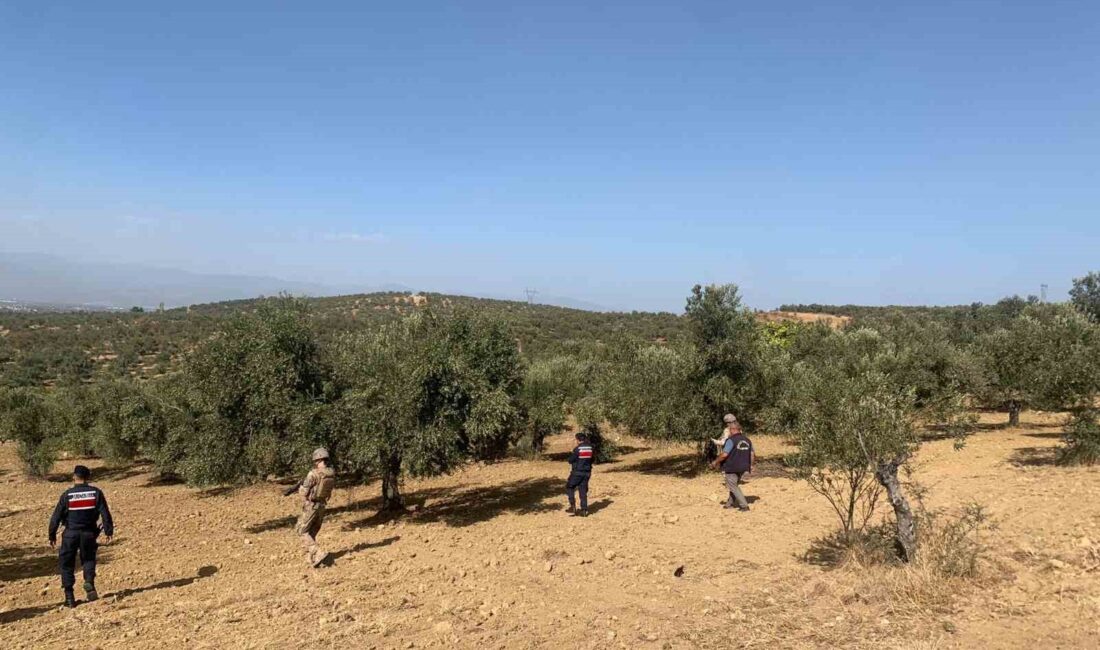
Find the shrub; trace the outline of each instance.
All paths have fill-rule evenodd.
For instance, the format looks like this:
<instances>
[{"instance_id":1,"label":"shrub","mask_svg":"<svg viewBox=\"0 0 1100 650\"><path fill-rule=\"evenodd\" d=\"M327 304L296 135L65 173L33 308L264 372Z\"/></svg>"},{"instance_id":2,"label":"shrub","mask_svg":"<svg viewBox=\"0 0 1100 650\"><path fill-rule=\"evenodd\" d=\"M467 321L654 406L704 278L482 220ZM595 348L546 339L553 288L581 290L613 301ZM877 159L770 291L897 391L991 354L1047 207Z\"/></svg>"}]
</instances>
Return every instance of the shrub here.
<instances>
[{"instance_id":1,"label":"shrub","mask_svg":"<svg viewBox=\"0 0 1100 650\"><path fill-rule=\"evenodd\" d=\"M1058 453L1057 460L1059 464L1068 465L1092 465L1100 463L1100 426L1096 412L1091 410L1082 410L1072 415L1063 433L1063 445Z\"/></svg>"},{"instance_id":2,"label":"shrub","mask_svg":"<svg viewBox=\"0 0 1100 650\"><path fill-rule=\"evenodd\" d=\"M60 440L54 433L54 412L51 405L45 396L33 389L15 389L0 393L0 439L15 440L18 444L18 456L28 474L35 477L43 477L49 472L55 462L60 445Z\"/></svg>"}]
</instances>

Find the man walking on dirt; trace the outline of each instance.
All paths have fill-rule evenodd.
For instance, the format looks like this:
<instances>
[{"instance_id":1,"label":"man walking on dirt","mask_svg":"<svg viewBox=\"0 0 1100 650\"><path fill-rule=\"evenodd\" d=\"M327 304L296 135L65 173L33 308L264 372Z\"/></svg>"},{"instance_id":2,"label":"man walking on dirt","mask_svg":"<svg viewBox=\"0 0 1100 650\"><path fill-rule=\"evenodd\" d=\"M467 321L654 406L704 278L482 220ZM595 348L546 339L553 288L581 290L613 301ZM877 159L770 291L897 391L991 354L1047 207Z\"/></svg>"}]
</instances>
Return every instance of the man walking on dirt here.
<instances>
[{"instance_id":1,"label":"man walking on dirt","mask_svg":"<svg viewBox=\"0 0 1100 650\"><path fill-rule=\"evenodd\" d=\"M594 450L586 433L576 433L577 444L568 459L572 469L567 480L566 488L569 505L567 512L573 516L588 517L588 486L594 459ZM580 510L577 509L574 494L578 489L580 493Z\"/></svg>"},{"instance_id":2,"label":"man walking on dirt","mask_svg":"<svg viewBox=\"0 0 1100 650\"><path fill-rule=\"evenodd\" d=\"M310 564L316 569L329 555L320 549L316 539L322 524L325 506L335 486L335 472L329 465L329 452L323 448L318 448L312 453L313 468L298 486L298 492L303 498L302 512L299 517L295 530L303 542Z\"/></svg>"},{"instance_id":3,"label":"man walking on dirt","mask_svg":"<svg viewBox=\"0 0 1100 650\"><path fill-rule=\"evenodd\" d=\"M727 434L718 458L713 463L714 467L721 468L725 476L725 483L730 497L722 507L727 508L735 507L740 511L748 511L749 507L740 487L744 474L751 473L755 462L755 454L752 443L743 433L735 417L731 413L723 417L727 427Z\"/></svg>"},{"instance_id":4,"label":"man walking on dirt","mask_svg":"<svg viewBox=\"0 0 1100 650\"><path fill-rule=\"evenodd\" d=\"M98 523L102 518L102 531L108 544L112 541L114 530L113 522L104 493L98 488L88 484L91 472L86 466L78 465L73 470L74 485L62 493L49 522L48 537L51 548L56 546L58 527L64 525L59 556L59 566L66 607L71 608L77 606L73 591L75 584L75 564L78 554L83 569L84 587L88 603L98 599L95 583L96 571L97 538L101 529Z\"/></svg>"}]
</instances>

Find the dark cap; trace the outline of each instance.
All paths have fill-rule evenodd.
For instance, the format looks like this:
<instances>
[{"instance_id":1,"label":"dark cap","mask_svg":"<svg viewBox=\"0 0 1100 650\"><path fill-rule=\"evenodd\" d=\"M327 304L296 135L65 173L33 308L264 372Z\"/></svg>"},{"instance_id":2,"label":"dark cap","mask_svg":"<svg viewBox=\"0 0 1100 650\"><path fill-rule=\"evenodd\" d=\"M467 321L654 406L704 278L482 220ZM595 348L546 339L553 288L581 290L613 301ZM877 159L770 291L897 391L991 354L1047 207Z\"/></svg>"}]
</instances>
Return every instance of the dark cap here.
<instances>
[{"instance_id":1,"label":"dark cap","mask_svg":"<svg viewBox=\"0 0 1100 650\"><path fill-rule=\"evenodd\" d=\"M73 475L78 478L85 481L90 479L91 473L88 467L81 465L77 465L73 471Z\"/></svg>"}]
</instances>

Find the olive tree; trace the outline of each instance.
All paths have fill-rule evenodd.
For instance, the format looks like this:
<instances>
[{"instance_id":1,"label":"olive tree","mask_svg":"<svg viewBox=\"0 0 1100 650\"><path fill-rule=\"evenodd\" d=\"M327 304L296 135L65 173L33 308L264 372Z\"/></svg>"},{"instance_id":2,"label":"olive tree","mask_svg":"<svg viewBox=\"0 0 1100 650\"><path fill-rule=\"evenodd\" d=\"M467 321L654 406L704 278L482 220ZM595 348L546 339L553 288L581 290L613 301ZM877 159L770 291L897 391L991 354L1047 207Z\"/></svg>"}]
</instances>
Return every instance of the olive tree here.
<instances>
[{"instance_id":1,"label":"olive tree","mask_svg":"<svg viewBox=\"0 0 1100 650\"><path fill-rule=\"evenodd\" d=\"M615 424L626 427L632 434L645 439L668 441L697 441L717 427L712 420L700 388L700 370L699 357L693 348L685 346L636 345L629 347L610 369L605 384L605 400L608 405L608 418Z\"/></svg>"},{"instance_id":2,"label":"olive tree","mask_svg":"<svg viewBox=\"0 0 1100 650\"><path fill-rule=\"evenodd\" d=\"M300 465L312 446L326 442L323 422L328 371L304 301L282 297L263 301L254 312L237 315L187 359L183 369L188 403L197 416L184 420L188 425L186 451L179 467L189 481L202 484L233 481L270 474L284 474Z\"/></svg>"},{"instance_id":3,"label":"olive tree","mask_svg":"<svg viewBox=\"0 0 1100 650\"><path fill-rule=\"evenodd\" d=\"M815 491L826 497L838 517L844 534L850 538L868 523L883 490L894 512L898 555L904 561L912 561L918 550L917 522L899 477L899 471L909 461L919 445L919 429L930 420L941 421L961 439L972 419L963 416L962 395L919 399L917 388L906 383L915 376L907 362L913 353L900 348L875 330L859 329L843 332L817 331L817 354L804 354L792 364L792 380L784 394L779 424L791 433L800 450L790 460Z\"/></svg>"},{"instance_id":4,"label":"olive tree","mask_svg":"<svg viewBox=\"0 0 1100 650\"><path fill-rule=\"evenodd\" d=\"M163 410L159 403L151 397L147 388L131 380L109 380L98 386L96 393L96 416L92 431L93 449L110 463L121 463L135 459L146 445L164 437L164 430L167 425Z\"/></svg>"},{"instance_id":5,"label":"olive tree","mask_svg":"<svg viewBox=\"0 0 1100 650\"><path fill-rule=\"evenodd\" d=\"M340 342L336 370L341 395L338 404L339 447L349 465L364 475L377 474L382 478L383 509L402 509L400 480L403 475L423 476L444 473L468 458L487 459L502 457L520 425L518 395L522 385L522 367L515 343L501 323L465 314L443 319L430 313L416 313L371 332L349 336Z\"/></svg>"},{"instance_id":6,"label":"olive tree","mask_svg":"<svg viewBox=\"0 0 1100 650\"><path fill-rule=\"evenodd\" d=\"M0 389L0 440L12 440L18 443L18 456L28 475L36 477L43 477L48 473L56 459L61 440L55 434L55 413L48 398L39 390L22 388L23 389Z\"/></svg>"},{"instance_id":7,"label":"olive tree","mask_svg":"<svg viewBox=\"0 0 1100 650\"><path fill-rule=\"evenodd\" d=\"M1053 306L1030 317L1041 333L1039 361L1032 370L1035 376L1037 404L1051 410L1066 410L1071 414L1064 433L1064 445L1058 459L1065 464L1094 464L1100 461L1100 429L1097 405L1100 394L1100 323L1092 320L1079 311L1058 306Z\"/></svg>"},{"instance_id":8,"label":"olive tree","mask_svg":"<svg viewBox=\"0 0 1100 650\"><path fill-rule=\"evenodd\" d=\"M1008 426L1019 426L1020 411L1033 403L1036 386L1035 370L1042 357L1042 327L1031 318L1019 317L1008 323L1007 327L982 334L976 342L974 348L980 359L983 371L983 382L975 393L981 402L1008 411Z\"/></svg>"},{"instance_id":9,"label":"olive tree","mask_svg":"<svg viewBox=\"0 0 1100 650\"><path fill-rule=\"evenodd\" d=\"M698 355L698 385L707 410L707 419L718 423L723 413L731 411L737 413L742 423L751 428L759 423L775 392L774 381L777 376L766 371L768 367L767 355L774 347L768 345L752 311L742 305L738 288L735 284L694 286L687 301L685 314L694 347Z\"/></svg>"},{"instance_id":10,"label":"olive tree","mask_svg":"<svg viewBox=\"0 0 1100 650\"><path fill-rule=\"evenodd\" d=\"M532 362L527 368L520 396L520 402L526 416L528 440L532 451L536 453L543 451L546 437L557 434L565 428L567 415L573 404L585 394L590 382L592 365L589 361L578 356L560 355Z\"/></svg>"}]
</instances>

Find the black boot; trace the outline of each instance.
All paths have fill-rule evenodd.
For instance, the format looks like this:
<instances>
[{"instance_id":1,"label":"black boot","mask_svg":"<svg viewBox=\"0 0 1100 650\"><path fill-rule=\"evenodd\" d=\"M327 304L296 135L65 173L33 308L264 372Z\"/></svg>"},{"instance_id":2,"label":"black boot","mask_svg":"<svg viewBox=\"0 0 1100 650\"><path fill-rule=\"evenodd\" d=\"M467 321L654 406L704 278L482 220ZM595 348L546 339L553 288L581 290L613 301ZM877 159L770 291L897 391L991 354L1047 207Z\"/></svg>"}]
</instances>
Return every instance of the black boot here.
<instances>
[{"instance_id":1,"label":"black boot","mask_svg":"<svg viewBox=\"0 0 1100 650\"><path fill-rule=\"evenodd\" d=\"M76 600L72 590L65 590L65 598L64 607L71 609L76 607Z\"/></svg>"},{"instance_id":2,"label":"black boot","mask_svg":"<svg viewBox=\"0 0 1100 650\"><path fill-rule=\"evenodd\" d=\"M576 510L575 506L570 505L567 509L567 514L573 515L576 511Z\"/></svg>"},{"instance_id":3,"label":"black boot","mask_svg":"<svg viewBox=\"0 0 1100 650\"><path fill-rule=\"evenodd\" d=\"M98 600L98 594L95 587L93 583L85 582L84 585L84 589L86 593L87 598L87 602L91 603Z\"/></svg>"}]
</instances>

